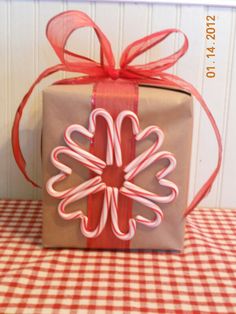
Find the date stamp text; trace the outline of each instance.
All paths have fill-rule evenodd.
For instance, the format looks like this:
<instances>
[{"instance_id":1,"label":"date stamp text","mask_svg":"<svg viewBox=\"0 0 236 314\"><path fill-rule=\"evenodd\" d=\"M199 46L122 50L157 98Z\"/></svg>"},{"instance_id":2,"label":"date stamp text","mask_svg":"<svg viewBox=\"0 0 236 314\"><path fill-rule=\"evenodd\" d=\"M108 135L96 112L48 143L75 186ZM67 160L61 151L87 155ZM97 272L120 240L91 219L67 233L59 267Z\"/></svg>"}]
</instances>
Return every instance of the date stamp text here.
<instances>
[{"instance_id":1,"label":"date stamp text","mask_svg":"<svg viewBox=\"0 0 236 314\"><path fill-rule=\"evenodd\" d=\"M207 15L206 18L206 42L207 40L206 49L206 70L206 77L209 78L214 78L216 75L216 67L215 63L216 51L216 16L214 15Z\"/></svg>"}]
</instances>

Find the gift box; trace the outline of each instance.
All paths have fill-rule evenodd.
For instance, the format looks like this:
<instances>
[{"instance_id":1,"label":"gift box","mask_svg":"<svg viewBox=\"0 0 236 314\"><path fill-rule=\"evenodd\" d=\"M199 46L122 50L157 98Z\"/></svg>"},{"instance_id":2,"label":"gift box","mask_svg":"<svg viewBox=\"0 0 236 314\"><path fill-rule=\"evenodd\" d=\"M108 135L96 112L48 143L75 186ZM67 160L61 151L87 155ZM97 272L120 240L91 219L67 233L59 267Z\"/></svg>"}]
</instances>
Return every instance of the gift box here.
<instances>
[{"instance_id":1,"label":"gift box","mask_svg":"<svg viewBox=\"0 0 236 314\"><path fill-rule=\"evenodd\" d=\"M183 243L184 229L183 210L187 205L190 160L191 154L192 126L193 119L192 110L192 97L185 92L163 88L131 85L131 89L135 91L134 104L120 109L118 104L124 104L128 91L122 95L120 91L127 85L126 81L118 80L109 80L92 85L61 85L48 87L43 94L43 172L44 176L43 185L43 245L49 247L127 248L181 250ZM122 165L117 165L115 158L108 166L106 157L107 147L107 128L101 116L97 118L97 123L95 132L96 138L92 144L79 133L79 126L89 129L91 113L100 108L109 113L114 121L125 111L136 112L139 121L140 133L146 130L150 131L150 125L154 130L146 138L136 141L132 129L132 122L127 115L121 128L121 143ZM145 200L157 204L164 216L160 223L155 226L150 226L145 222L136 221L136 217L140 215L151 222L155 217L155 212L141 200L135 199L133 195L129 196L129 189L123 193L122 189L128 181L146 191L160 196L159 202L153 201L153 195L145 195ZM63 210L57 204L65 202L70 197L64 192L98 176L107 188L73 202L73 198ZM164 141L156 153L160 155L133 177L125 179L125 167L158 142ZM100 222L103 212L103 205L108 187L117 189L118 197L118 205L116 210L117 220L112 219L110 207L102 230L94 234L94 230L103 224ZM106 163L99 176L73 154L79 146L92 153ZM160 178L155 177L157 172L163 171L171 161L168 156L173 156L177 166L167 175L162 178L171 182L164 185ZM59 173L66 173L58 168L54 160L58 160L71 169L73 173L62 179L57 177ZM70 213L77 213L81 210L88 219L88 226L89 234L83 234L83 230L81 216L69 216ZM70 137L70 142L65 136L65 132L73 125L74 134L67 132ZM129 221L134 219L136 226L133 234ZM163 133L163 140L157 136L155 126ZM72 139L76 144L75 148L70 145ZM142 191L135 194L139 197L143 195ZM106 86L106 94L102 93L104 86ZM59 190L63 195L55 194ZM94 90L98 94L94 97ZM67 216L62 215L64 210ZM119 228L114 229L117 223ZM91 101L91 97L97 98ZM129 107L133 105L133 111ZM57 147L61 147L58 153ZM172 184L175 185L172 191Z\"/></svg>"},{"instance_id":2,"label":"gift box","mask_svg":"<svg viewBox=\"0 0 236 314\"><path fill-rule=\"evenodd\" d=\"M109 41L96 24L84 13L77 11L68 11L58 15L49 21L46 34L61 63L45 70L35 81L23 99L16 114L12 132L12 140L13 152L18 166L27 180L37 186L27 173L26 166L19 139L19 127L24 108L35 86L44 78L58 71L74 72L84 75L60 80L43 91L43 132L42 136L43 206L43 246L48 247L62 247L100 249L150 249L180 251L183 246L185 218L208 193L219 171L222 158L222 146L219 131L212 115L204 100L192 85L176 75L170 74L164 71L172 66L186 53L188 46L187 36L179 30L169 29L149 35L129 45L122 54L120 61L120 68L116 69L113 55ZM193 122L193 96L198 100L211 124L218 143L218 159L217 166L189 205L187 206ZM70 51L65 48L71 33L82 27L92 27L97 35L101 48L100 63ZM173 33L181 33L184 39L181 48L167 57L141 65L132 65L135 58L164 40Z\"/></svg>"}]
</instances>

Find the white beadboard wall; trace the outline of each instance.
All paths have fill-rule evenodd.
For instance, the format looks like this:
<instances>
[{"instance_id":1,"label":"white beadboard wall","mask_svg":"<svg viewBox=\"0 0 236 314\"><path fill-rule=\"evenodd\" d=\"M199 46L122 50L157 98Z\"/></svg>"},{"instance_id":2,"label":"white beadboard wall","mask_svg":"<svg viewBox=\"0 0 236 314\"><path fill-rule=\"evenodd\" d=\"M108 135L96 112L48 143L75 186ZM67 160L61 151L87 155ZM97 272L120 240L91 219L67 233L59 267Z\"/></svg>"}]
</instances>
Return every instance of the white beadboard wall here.
<instances>
[{"instance_id":1,"label":"white beadboard wall","mask_svg":"<svg viewBox=\"0 0 236 314\"><path fill-rule=\"evenodd\" d=\"M0 198L29 199L37 199L41 197L40 190L32 188L24 179L17 168L12 155L10 141L11 127L16 109L22 97L36 76L45 68L56 63L57 59L45 37L45 29L47 21L56 13L69 9L75 9L82 10L91 16L100 26L110 39L117 60L123 48L129 43L149 33L166 28L175 27L180 28L188 35L190 42L190 47L186 56L171 70L195 85L205 97L216 119L222 135L224 146L224 156L222 170L210 194L203 202L202 206L232 208L236 206L235 182L236 178L236 87L236 55L235 26L236 12L233 8L145 3L119 3L75 1L34 0L0 0L0 154ZM189 197L191 198L216 164L216 145L215 140L199 104L195 103L195 124L194 129L190 188ZM29 170L37 181L41 181L40 152L41 100L41 90L56 78L64 76L61 74L45 80L36 90L25 113L25 117L21 125L21 142L29 162ZM205 77L206 56L205 23L206 14L216 15L216 78L210 79ZM71 47L93 58L98 58L98 47L94 34L89 30L82 30L72 36ZM177 48L179 41L177 36L141 57L139 61L148 61L156 56L170 53Z\"/></svg>"}]
</instances>

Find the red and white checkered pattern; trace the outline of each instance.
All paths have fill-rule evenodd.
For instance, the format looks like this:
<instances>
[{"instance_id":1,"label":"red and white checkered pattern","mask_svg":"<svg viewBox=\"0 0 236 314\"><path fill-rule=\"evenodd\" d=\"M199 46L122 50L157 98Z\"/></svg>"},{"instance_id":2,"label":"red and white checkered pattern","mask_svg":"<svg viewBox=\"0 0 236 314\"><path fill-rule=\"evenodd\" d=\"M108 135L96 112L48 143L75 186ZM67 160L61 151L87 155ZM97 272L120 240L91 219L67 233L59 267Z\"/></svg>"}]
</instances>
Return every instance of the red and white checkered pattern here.
<instances>
[{"instance_id":1,"label":"red and white checkered pattern","mask_svg":"<svg viewBox=\"0 0 236 314\"><path fill-rule=\"evenodd\" d=\"M72 313L169 313L236 313L236 210L204 209L196 209L188 219L186 229L185 248L182 254L147 252L125 252L93 251L66 249L55 250L41 248L41 201L7 201L1 200L0 205L1 216L0 231L0 313L47 313L63 314Z\"/></svg>"}]
</instances>

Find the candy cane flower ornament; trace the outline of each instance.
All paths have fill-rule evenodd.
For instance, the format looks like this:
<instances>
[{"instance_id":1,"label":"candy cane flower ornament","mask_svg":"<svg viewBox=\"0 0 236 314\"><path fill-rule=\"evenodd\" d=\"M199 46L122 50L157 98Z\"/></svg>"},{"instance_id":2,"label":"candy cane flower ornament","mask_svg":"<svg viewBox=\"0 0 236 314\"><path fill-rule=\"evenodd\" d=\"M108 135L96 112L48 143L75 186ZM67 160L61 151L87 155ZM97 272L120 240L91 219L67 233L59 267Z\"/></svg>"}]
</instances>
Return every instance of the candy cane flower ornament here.
<instances>
[{"instance_id":1,"label":"candy cane flower ornament","mask_svg":"<svg viewBox=\"0 0 236 314\"><path fill-rule=\"evenodd\" d=\"M92 111L89 118L89 124L88 129L80 125L75 124L71 125L65 130L64 139L67 146L59 146L52 150L51 157L51 163L61 172L49 179L46 185L46 189L51 196L60 200L58 207L58 212L61 217L66 220L75 219L80 219L81 223L80 227L82 233L85 237L92 238L99 236L105 227L109 213L110 212L111 218L112 230L116 237L122 240L129 240L134 237L138 223L151 228L157 227L161 222L163 218L163 213L158 204L171 203L178 196L178 187L172 182L164 178L175 169L176 165L175 157L170 153L166 151L159 151L164 139L164 135L161 129L156 126L150 126L141 131L137 115L134 112L126 110L119 113L115 121L107 111L98 107ZM137 142L145 139L153 133L156 138L153 144L146 150L138 156L127 165L123 165L121 145L121 130L124 119L130 119L134 136ZM76 202L92 193L104 191L103 207L101 212L100 221L93 231L88 229L88 217L79 209L71 213L66 213L66 207L70 204ZM107 142L106 161L104 161L85 150L76 142L71 137L73 133L77 133L92 141L96 131L97 117L99 116L106 120L107 128ZM72 170L61 162L57 157L62 154L67 155L74 159L98 175L74 187L61 191L55 190L54 185L63 180L71 174ZM160 185L167 187L170 191L169 195L163 196L148 191L131 182L138 174L154 163L162 159L167 159L170 164L155 175ZM118 207L119 193L143 205L153 212L155 218L149 219L140 215L137 215L129 220L129 232L123 233L119 227L118 214L119 209ZM123 167L125 173L123 186L120 188L107 186L102 180L101 176L106 166L114 164L115 162L118 167Z\"/></svg>"}]
</instances>

